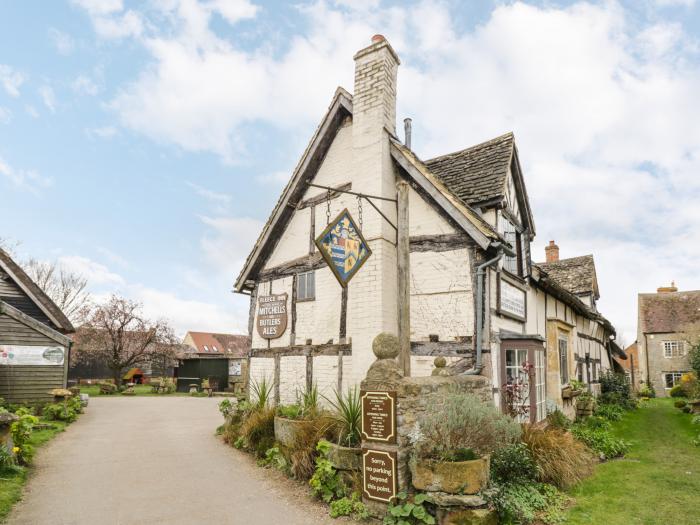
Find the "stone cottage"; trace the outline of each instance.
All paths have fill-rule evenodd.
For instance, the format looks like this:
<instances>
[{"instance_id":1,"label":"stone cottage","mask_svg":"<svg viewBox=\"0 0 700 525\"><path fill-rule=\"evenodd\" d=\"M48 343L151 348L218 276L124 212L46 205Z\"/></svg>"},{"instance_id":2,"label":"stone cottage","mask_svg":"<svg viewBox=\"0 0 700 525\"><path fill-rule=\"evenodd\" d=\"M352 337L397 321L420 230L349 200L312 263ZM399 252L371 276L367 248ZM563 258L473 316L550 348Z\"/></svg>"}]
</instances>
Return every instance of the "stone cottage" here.
<instances>
[{"instance_id":1,"label":"stone cottage","mask_svg":"<svg viewBox=\"0 0 700 525\"><path fill-rule=\"evenodd\" d=\"M688 352L692 343L697 342L700 332L700 291L680 291L674 284L658 288L656 293L639 293L638 298L638 323L637 344L640 366L640 376L654 387L658 396L667 396L670 389L678 383L683 373L690 371Z\"/></svg>"},{"instance_id":2,"label":"stone cottage","mask_svg":"<svg viewBox=\"0 0 700 525\"><path fill-rule=\"evenodd\" d=\"M359 384L374 359L370 342L381 332L395 333L410 346L410 375L430 375L435 356L443 356L458 373L486 375L492 383L494 404L501 405L501 386L519 377L527 382L529 418L539 421L554 405L573 410L566 394L569 381L578 377L595 389L599 372L610 367L615 329L597 310L598 288L592 256L560 260L553 242L545 264L533 264L530 246L536 231L514 136L511 132L466 149L424 161L410 147L410 122L406 122L406 141L398 141L396 130L397 53L382 36L376 35L369 46L356 53L354 93L338 88L328 109L262 231L235 284L235 291L250 295L250 380L265 378L274 383L275 396L282 404L294 401L296 392L315 382L323 393ZM346 286L341 285L314 241L343 210L350 212L369 254ZM362 246L354 255L362 259Z\"/></svg>"}]
</instances>

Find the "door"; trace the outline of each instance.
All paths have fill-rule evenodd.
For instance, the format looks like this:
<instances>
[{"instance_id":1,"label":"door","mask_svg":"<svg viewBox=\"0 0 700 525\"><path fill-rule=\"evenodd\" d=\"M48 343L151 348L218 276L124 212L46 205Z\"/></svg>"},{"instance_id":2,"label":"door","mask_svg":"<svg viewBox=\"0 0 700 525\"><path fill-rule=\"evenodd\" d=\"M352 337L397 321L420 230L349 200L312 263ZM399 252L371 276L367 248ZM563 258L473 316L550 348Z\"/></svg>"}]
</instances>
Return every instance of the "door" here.
<instances>
[{"instance_id":1,"label":"door","mask_svg":"<svg viewBox=\"0 0 700 525\"><path fill-rule=\"evenodd\" d=\"M506 390L510 393L510 401L514 406L515 418L521 422L535 422L543 420L546 416L546 362L544 349L541 341L504 341L501 346L502 354L502 376L504 397L508 397ZM510 411L506 404L505 398L503 410ZM517 395L511 394L515 390L519 391Z\"/></svg>"}]
</instances>

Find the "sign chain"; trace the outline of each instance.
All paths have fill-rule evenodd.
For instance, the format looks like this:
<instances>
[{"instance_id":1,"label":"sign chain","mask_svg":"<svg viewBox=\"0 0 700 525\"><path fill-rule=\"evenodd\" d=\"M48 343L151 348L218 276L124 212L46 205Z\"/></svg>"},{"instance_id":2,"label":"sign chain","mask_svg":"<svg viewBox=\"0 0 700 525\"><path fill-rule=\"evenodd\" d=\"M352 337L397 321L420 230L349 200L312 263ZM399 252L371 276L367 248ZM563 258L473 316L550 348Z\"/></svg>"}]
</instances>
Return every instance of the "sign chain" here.
<instances>
[{"instance_id":1,"label":"sign chain","mask_svg":"<svg viewBox=\"0 0 700 525\"><path fill-rule=\"evenodd\" d=\"M330 208L331 200L331 191L329 188L327 191L327 206L326 211L327 225L330 224L330 220L331 212Z\"/></svg>"},{"instance_id":2,"label":"sign chain","mask_svg":"<svg viewBox=\"0 0 700 525\"><path fill-rule=\"evenodd\" d=\"M358 195L357 197L358 205L358 215L360 231L364 230L363 229L363 218L362 201L362 197Z\"/></svg>"}]
</instances>

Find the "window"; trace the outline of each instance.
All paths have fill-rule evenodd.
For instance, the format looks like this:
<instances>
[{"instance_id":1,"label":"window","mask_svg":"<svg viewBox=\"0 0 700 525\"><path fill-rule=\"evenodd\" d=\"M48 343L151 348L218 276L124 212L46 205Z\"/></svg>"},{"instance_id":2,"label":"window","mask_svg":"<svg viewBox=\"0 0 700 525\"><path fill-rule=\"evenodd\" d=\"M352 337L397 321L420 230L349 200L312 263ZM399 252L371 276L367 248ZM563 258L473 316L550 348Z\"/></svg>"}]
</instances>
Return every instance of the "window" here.
<instances>
[{"instance_id":1,"label":"window","mask_svg":"<svg viewBox=\"0 0 700 525\"><path fill-rule=\"evenodd\" d=\"M313 300L315 297L315 275L313 271L297 274L297 300Z\"/></svg>"},{"instance_id":2,"label":"window","mask_svg":"<svg viewBox=\"0 0 700 525\"><path fill-rule=\"evenodd\" d=\"M511 314L523 319L526 319L525 296L525 292L519 288L511 284L502 278L500 281L500 308L502 312Z\"/></svg>"},{"instance_id":3,"label":"window","mask_svg":"<svg viewBox=\"0 0 700 525\"><path fill-rule=\"evenodd\" d=\"M560 364L560 372L561 384L564 385L569 383L568 355L568 335L560 335L558 339L559 360Z\"/></svg>"},{"instance_id":4,"label":"window","mask_svg":"<svg viewBox=\"0 0 700 525\"><path fill-rule=\"evenodd\" d=\"M204 345L203 347L205 352L209 352L209 349L207 345Z\"/></svg>"},{"instance_id":5,"label":"window","mask_svg":"<svg viewBox=\"0 0 700 525\"><path fill-rule=\"evenodd\" d=\"M505 352L505 363L506 383L511 384L519 379L529 392L529 378L528 374L523 367L528 361L528 350L524 349L507 349ZM520 405L527 408L524 414L519 415L518 420L524 422L529 419L528 414L530 403L530 394L526 398L521 401Z\"/></svg>"},{"instance_id":6,"label":"window","mask_svg":"<svg viewBox=\"0 0 700 525\"><path fill-rule=\"evenodd\" d=\"M218 350L216 346L214 345L212 345L212 352L218 352Z\"/></svg>"},{"instance_id":7,"label":"window","mask_svg":"<svg viewBox=\"0 0 700 525\"><path fill-rule=\"evenodd\" d=\"M665 388L670 389L680 383L681 376L687 372L668 372L663 374L664 378Z\"/></svg>"},{"instance_id":8,"label":"window","mask_svg":"<svg viewBox=\"0 0 700 525\"><path fill-rule=\"evenodd\" d=\"M506 255L503 259L504 263L504 269L515 275L521 275L521 270L522 266L519 262L521 252L519 240L520 235L514 225L506 218L502 214L499 217L499 230L506 241L516 253L516 256L510 256Z\"/></svg>"},{"instance_id":9,"label":"window","mask_svg":"<svg viewBox=\"0 0 700 525\"><path fill-rule=\"evenodd\" d=\"M685 356L685 346L683 341L663 341L664 358L682 357Z\"/></svg>"}]
</instances>

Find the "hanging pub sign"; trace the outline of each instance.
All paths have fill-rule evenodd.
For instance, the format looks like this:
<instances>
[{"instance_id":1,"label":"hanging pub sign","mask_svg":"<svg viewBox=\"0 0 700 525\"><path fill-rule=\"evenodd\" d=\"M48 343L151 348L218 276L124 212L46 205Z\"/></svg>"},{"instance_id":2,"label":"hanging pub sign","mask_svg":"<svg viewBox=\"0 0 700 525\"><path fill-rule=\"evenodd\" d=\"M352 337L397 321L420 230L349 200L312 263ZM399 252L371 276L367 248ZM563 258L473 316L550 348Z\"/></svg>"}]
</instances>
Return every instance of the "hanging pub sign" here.
<instances>
[{"instance_id":1,"label":"hanging pub sign","mask_svg":"<svg viewBox=\"0 0 700 525\"><path fill-rule=\"evenodd\" d=\"M350 279L354 276L371 254L370 249L348 210L344 209L326 228L314 242L341 286L346 287Z\"/></svg>"},{"instance_id":2,"label":"hanging pub sign","mask_svg":"<svg viewBox=\"0 0 700 525\"><path fill-rule=\"evenodd\" d=\"M258 334L265 339L275 339L281 337L286 330L287 322L287 303L288 293L263 296L258 297L257 328Z\"/></svg>"}]
</instances>

